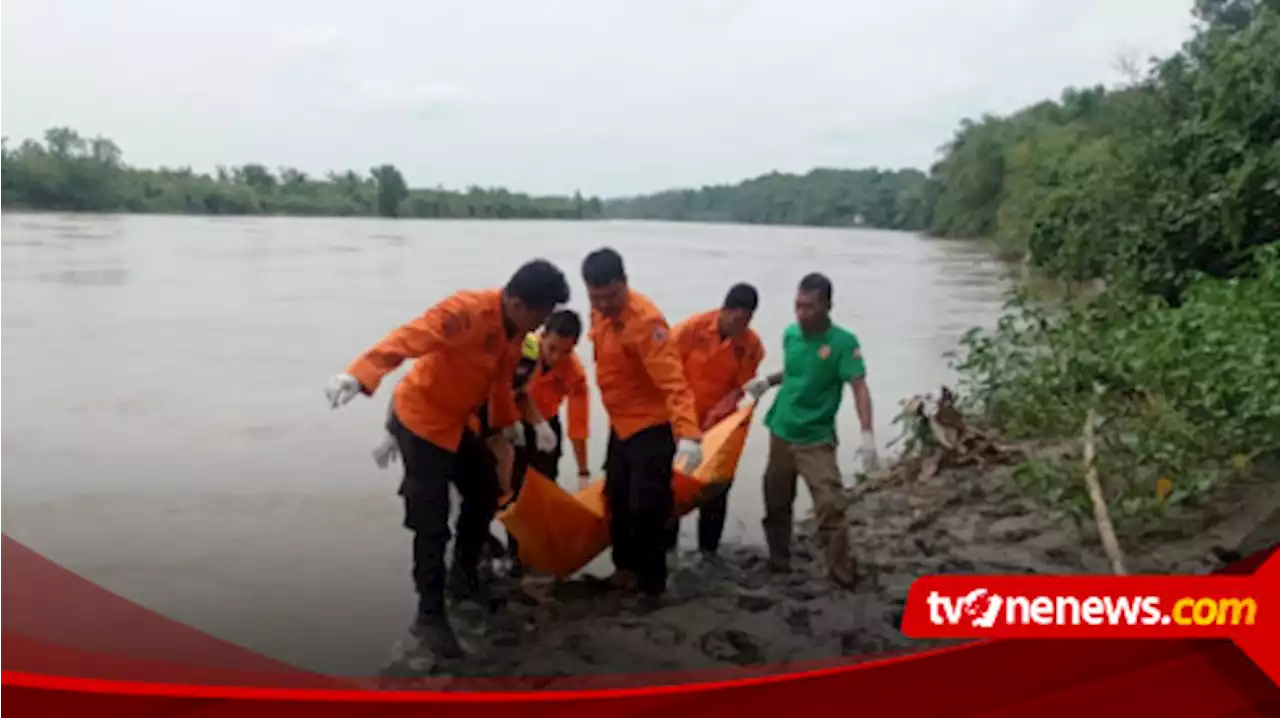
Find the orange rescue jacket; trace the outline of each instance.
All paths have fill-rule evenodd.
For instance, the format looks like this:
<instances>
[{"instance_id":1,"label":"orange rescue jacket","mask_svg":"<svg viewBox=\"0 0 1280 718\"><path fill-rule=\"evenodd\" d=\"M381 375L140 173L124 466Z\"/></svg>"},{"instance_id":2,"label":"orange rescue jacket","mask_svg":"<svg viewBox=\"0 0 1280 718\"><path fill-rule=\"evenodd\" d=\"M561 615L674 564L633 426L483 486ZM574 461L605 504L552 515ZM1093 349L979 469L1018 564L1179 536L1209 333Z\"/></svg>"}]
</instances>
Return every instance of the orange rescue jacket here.
<instances>
[{"instance_id":1,"label":"orange rescue jacket","mask_svg":"<svg viewBox=\"0 0 1280 718\"><path fill-rule=\"evenodd\" d=\"M346 372L358 380L366 394L373 395L383 378L407 359L417 359L394 391L393 408L401 423L418 437L454 452L473 413L488 400L490 425L496 428L508 427L520 419L510 381L520 356L520 336L512 336L502 312L502 290L460 291L432 307L412 321L396 329L351 364Z\"/></svg>"},{"instance_id":2,"label":"orange rescue jacket","mask_svg":"<svg viewBox=\"0 0 1280 718\"><path fill-rule=\"evenodd\" d=\"M684 373L692 391L699 422L729 393L740 389L755 376L765 354L764 346L756 332L749 328L739 338L721 339L718 324L720 310L713 310L693 315L677 324L673 330L673 337L681 356Z\"/></svg>"},{"instance_id":3,"label":"orange rescue jacket","mask_svg":"<svg viewBox=\"0 0 1280 718\"><path fill-rule=\"evenodd\" d=\"M686 380L675 343L671 341L669 325L652 301L634 290L628 290L628 301L619 316L609 319L593 309L590 333L593 343L598 387L614 433L623 440L648 427L670 422L677 437L699 439L701 435L695 409L693 395Z\"/></svg>"},{"instance_id":4,"label":"orange rescue jacket","mask_svg":"<svg viewBox=\"0 0 1280 718\"><path fill-rule=\"evenodd\" d=\"M571 440L586 440L588 436L588 420L589 416L587 379L584 367L575 354L569 353L548 370L540 359L537 367L527 386L527 394L542 417L547 420L558 414L561 404L568 398L567 427L567 437Z\"/></svg>"}]
</instances>

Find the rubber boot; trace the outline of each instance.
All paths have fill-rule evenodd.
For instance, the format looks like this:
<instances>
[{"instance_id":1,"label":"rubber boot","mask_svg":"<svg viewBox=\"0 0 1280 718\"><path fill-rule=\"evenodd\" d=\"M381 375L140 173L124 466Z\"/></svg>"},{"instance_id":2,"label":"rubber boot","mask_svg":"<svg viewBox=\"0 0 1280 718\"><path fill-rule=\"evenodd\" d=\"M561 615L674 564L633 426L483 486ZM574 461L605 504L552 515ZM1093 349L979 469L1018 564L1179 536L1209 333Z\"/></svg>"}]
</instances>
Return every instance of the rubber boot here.
<instances>
[{"instance_id":1,"label":"rubber boot","mask_svg":"<svg viewBox=\"0 0 1280 718\"><path fill-rule=\"evenodd\" d=\"M410 629L410 634L419 642L419 646L429 651L437 657L444 659L461 659L465 654L448 618L443 612L435 614L420 614Z\"/></svg>"},{"instance_id":2,"label":"rubber boot","mask_svg":"<svg viewBox=\"0 0 1280 718\"><path fill-rule=\"evenodd\" d=\"M477 571L466 571L460 570L455 567L450 570L447 583L450 596L455 602L473 602L488 610L490 609L490 595L487 581L482 580Z\"/></svg>"}]
</instances>

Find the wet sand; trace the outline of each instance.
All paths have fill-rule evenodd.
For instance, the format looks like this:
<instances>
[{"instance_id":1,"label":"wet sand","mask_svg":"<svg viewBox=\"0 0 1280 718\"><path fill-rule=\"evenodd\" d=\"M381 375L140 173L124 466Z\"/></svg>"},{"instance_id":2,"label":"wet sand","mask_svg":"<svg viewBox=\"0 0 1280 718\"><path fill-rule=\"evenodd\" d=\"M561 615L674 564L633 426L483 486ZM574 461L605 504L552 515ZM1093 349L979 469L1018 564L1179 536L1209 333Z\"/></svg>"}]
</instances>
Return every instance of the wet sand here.
<instances>
[{"instance_id":1,"label":"wet sand","mask_svg":"<svg viewBox=\"0 0 1280 718\"><path fill-rule=\"evenodd\" d=\"M496 686L566 688L582 685L575 677L598 676L586 685L636 684L635 673L651 684L704 678L713 670L760 667L773 671L857 656L867 658L942 646L945 642L912 640L898 630L911 581L924 574L1106 574L1110 569L1093 527L1052 512L1015 490L1007 467L945 471L924 480L868 481L850 490L849 529L861 576L853 591L842 590L825 580L810 518L798 524L791 574L779 576L766 572L763 549L752 546L721 548L722 561L710 565L688 552L669 580L669 593L660 608L648 609L636 597L607 590L598 579L578 579L558 586L551 601L542 604L512 596L506 607L487 619L471 611L459 619L460 633L474 653L467 660L425 670L392 651L384 686L471 689L488 686L476 679L518 676L527 679ZM1213 497L1205 506L1174 510L1163 530L1128 536L1129 568L1132 573L1205 573L1224 566L1224 554L1243 545L1245 553L1279 540L1280 501L1271 481L1238 484Z\"/></svg>"}]
</instances>

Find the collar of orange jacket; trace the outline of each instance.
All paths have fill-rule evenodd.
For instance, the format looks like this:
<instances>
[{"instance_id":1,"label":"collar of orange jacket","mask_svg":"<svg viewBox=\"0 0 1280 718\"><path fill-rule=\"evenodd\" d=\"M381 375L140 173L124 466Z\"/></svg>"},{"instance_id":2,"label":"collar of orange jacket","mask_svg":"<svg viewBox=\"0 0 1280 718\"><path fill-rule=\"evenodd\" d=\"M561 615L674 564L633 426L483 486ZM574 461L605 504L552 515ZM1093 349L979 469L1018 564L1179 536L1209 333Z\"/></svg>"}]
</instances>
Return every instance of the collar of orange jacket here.
<instances>
[{"instance_id":1,"label":"collar of orange jacket","mask_svg":"<svg viewBox=\"0 0 1280 718\"><path fill-rule=\"evenodd\" d=\"M646 315L645 307L647 303L646 298L628 286L626 298L622 308L616 316L607 316L597 310L592 309L593 323L593 331L607 329L616 324L620 327L625 326L629 321Z\"/></svg>"},{"instance_id":2,"label":"collar of orange jacket","mask_svg":"<svg viewBox=\"0 0 1280 718\"><path fill-rule=\"evenodd\" d=\"M729 337L724 335L721 331L720 323L721 309L714 309L704 312L698 316L697 320L701 330L718 346L725 346L729 344L742 339L741 335L737 337Z\"/></svg>"}]
</instances>

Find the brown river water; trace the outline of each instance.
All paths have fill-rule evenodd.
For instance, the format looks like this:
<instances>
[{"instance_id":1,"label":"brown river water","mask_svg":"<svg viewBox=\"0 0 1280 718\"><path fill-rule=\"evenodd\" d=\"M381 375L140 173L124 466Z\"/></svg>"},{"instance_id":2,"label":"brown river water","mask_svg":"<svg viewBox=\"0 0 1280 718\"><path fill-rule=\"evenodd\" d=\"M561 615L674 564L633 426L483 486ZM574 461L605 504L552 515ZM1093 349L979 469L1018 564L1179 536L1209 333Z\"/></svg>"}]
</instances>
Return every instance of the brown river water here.
<instances>
[{"instance_id":1,"label":"brown river water","mask_svg":"<svg viewBox=\"0 0 1280 718\"><path fill-rule=\"evenodd\" d=\"M896 435L891 422L901 399L954 379L944 356L969 327L994 323L1006 284L1004 268L977 245L884 231L653 223L467 222L342 219L145 217L5 213L3 217L3 453L11 468L3 487L3 532L107 588L182 622L277 658L331 674L368 675L385 663L390 645L410 621L414 600L395 469L378 470L371 459L396 373L372 401L359 399L335 412L322 395L327 378L388 331L456 289L500 286L521 262L539 255L559 264L571 280L573 309L587 310L578 268L585 253L605 244L622 252L634 287L652 297L673 321L717 305L732 282L755 283L763 300L753 325L767 344L766 372L780 368L780 333L790 320L794 287L803 273L822 270L834 280L834 318L857 333L864 345L881 446ZM759 544L765 434L752 432L731 497L725 543ZM599 466L607 432L597 396L593 398L591 461ZM857 436L857 415L847 397L839 418L841 436ZM855 469L852 441L840 453L847 472ZM692 546L694 523L687 518L681 541ZM797 516L808 510L808 495L801 490ZM588 570L608 570L607 553ZM591 372L589 346L578 351Z\"/></svg>"}]
</instances>

